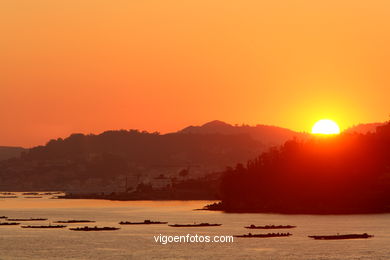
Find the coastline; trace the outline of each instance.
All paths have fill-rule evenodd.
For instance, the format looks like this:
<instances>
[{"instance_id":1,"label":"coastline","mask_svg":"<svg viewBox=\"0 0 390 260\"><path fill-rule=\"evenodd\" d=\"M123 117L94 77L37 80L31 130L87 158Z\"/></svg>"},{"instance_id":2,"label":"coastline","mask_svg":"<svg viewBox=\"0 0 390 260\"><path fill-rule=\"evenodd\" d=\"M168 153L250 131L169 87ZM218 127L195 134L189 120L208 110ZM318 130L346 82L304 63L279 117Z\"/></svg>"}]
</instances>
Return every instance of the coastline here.
<instances>
[{"instance_id":1,"label":"coastline","mask_svg":"<svg viewBox=\"0 0 390 260\"><path fill-rule=\"evenodd\" d=\"M276 209L277 208L250 209L246 209L228 208L224 207L222 201L207 205L201 209L198 210L221 211L225 213L244 213L275 214L298 215L352 215L381 214L385 214L390 213L390 207L380 208L335 208L330 210L322 208L300 208L290 209L282 208Z\"/></svg>"},{"instance_id":2,"label":"coastline","mask_svg":"<svg viewBox=\"0 0 390 260\"><path fill-rule=\"evenodd\" d=\"M131 193L131 196L118 195L80 194L69 194L62 196L58 196L59 199L98 199L114 201L141 201L145 200L152 201L167 201L171 200L188 201L219 201L212 204L205 205L203 208L194 209L194 210L205 211L219 211L225 213L230 213L249 214L253 213L264 214L274 214L297 215L356 215L379 214L385 214L390 213L390 207L386 208L335 208L331 210L320 208L306 208L286 209L278 208L280 209L273 208L253 209L243 209L225 208L222 202L218 198L210 196L205 196L201 197L197 196L181 196L177 194L173 196L166 196L160 197L151 195L147 196L138 194L138 197Z\"/></svg>"},{"instance_id":3,"label":"coastline","mask_svg":"<svg viewBox=\"0 0 390 260\"><path fill-rule=\"evenodd\" d=\"M103 194L77 194L67 193L62 196L58 196L59 199L98 199L118 201L127 201L148 200L157 201L162 200L160 201L171 200L204 200L209 201L218 200L217 196L212 194L208 194L193 192L175 192L153 191L155 192L143 193L136 193L138 192L131 193L125 193Z\"/></svg>"}]
</instances>

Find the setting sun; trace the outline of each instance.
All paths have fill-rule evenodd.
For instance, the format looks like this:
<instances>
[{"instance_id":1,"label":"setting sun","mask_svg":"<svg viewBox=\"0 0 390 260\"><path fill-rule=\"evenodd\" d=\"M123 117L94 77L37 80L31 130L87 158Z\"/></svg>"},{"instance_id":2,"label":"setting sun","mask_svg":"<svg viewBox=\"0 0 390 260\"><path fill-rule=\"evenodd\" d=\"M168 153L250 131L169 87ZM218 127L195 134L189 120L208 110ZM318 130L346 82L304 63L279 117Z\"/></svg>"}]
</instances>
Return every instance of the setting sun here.
<instances>
[{"instance_id":1,"label":"setting sun","mask_svg":"<svg viewBox=\"0 0 390 260\"><path fill-rule=\"evenodd\" d=\"M312 129L312 133L315 134L338 134L340 133L340 129L336 122L333 121L328 119L322 119L324 120L319 120L319 121L315 123Z\"/></svg>"}]
</instances>

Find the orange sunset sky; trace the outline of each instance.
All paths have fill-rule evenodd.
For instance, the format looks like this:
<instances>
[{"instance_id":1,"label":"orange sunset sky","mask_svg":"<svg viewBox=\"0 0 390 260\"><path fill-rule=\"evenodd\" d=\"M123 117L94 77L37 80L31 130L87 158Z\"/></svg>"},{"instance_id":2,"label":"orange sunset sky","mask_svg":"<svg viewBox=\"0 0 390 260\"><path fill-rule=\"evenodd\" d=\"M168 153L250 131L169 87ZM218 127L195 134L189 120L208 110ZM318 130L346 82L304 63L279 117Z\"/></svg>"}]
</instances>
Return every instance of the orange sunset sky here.
<instances>
[{"instance_id":1,"label":"orange sunset sky","mask_svg":"<svg viewBox=\"0 0 390 260\"><path fill-rule=\"evenodd\" d=\"M27 147L44 143L51 138L64 137L73 132L96 133L109 129L136 129L165 132L174 131L189 125L197 125L215 119L236 123L277 125L299 131L309 131L316 120L327 117L338 122L342 129L355 124L388 120L389 115L390 79L390 0L339 0L317 1L309 0L241 1L163 0L156 1L114 0L0 0L0 145L19 145Z\"/></svg>"}]
</instances>

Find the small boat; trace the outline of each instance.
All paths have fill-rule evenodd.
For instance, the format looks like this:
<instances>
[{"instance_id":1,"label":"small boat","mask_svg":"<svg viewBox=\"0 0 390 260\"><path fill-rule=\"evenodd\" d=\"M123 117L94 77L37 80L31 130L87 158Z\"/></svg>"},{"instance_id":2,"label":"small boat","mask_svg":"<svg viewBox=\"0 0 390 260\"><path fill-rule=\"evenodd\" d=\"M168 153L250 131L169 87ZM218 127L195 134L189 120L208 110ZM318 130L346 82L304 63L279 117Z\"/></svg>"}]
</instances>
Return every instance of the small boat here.
<instances>
[{"instance_id":1,"label":"small boat","mask_svg":"<svg viewBox=\"0 0 390 260\"><path fill-rule=\"evenodd\" d=\"M362 233L364 234L350 234L338 235L340 234L334 235L319 235L307 236L309 237L318 240L331 240L350 239L359 239L364 238L364 239L373 237L373 235L369 235L366 233Z\"/></svg>"},{"instance_id":2,"label":"small boat","mask_svg":"<svg viewBox=\"0 0 390 260\"><path fill-rule=\"evenodd\" d=\"M296 226L288 225L270 225L260 226L256 226L252 224L253 225L248 226L245 226L245 228L250 229L287 229L296 228Z\"/></svg>"},{"instance_id":3,"label":"small boat","mask_svg":"<svg viewBox=\"0 0 390 260\"><path fill-rule=\"evenodd\" d=\"M23 197L26 198L30 199L37 198L43 198L40 196L29 196L27 197Z\"/></svg>"},{"instance_id":4,"label":"small boat","mask_svg":"<svg viewBox=\"0 0 390 260\"><path fill-rule=\"evenodd\" d=\"M0 219L7 219L7 217L5 216L0 216Z\"/></svg>"},{"instance_id":5,"label":"small boat","mask_svg":"<svg viewBox=\"0 0 390 260\"><path fill-rule=\"evenodd\" d=\"M30 225L26 226L20 226L23 228L63 228L67 226L63 225L45 225L35 226Z\"/></svg>"},{"instance_id":6,"label":"small boat","mask_svg":"<svg viewBox=\"0 0 390 260\"><path fill-rule=\"evenodd\" d=\"M15 193L7 192L0 192L1 195L15 195Z\"/></svg>"},{"instance_id":7,"label":"small boat","mask_svg":"<svg viewBox=\"0 0 390 260\"><path fill-rule=\"evenodd\" d=\"M1 199L13 198L17 198L17 196L0 196Z\"/></svg>"},{"instance_id":8,"label":"small boat","mask_svg":"<svg viewBox=\"0 0 390 260\"><path fill-rule=\"evenodd\" d=\"M249 238L263 238L280 237L287 237L293 235L289 233L276 233L258 234L253 234L249 233L247 234L241 235L237 235L234 237Z\"/></svg>"},{"instance_id":9,"label":"small boat","mask_svg":"<svg viewBox=\"0 0 390 260\"><path fill-rule=\"evenodd\" d=\"M153 221L149 220L145 220L142 222L134 222L122 221L118 223L121 225L134 225L151 224L167 224L168 222Z\"/></svg>"},{"instance_id":10,"label":"small boat","mask_svg":"<svg viewBox=\"0 0 390 260\"><path fill-rule=\"evenodd\" d=\"M175 227L207 227L216 226L220 226L223 224L215 224L205 223L201 223L199 224L176 224L170 225L168 226Z\"/></svg>"},{"instance_id":11,"label":"small boat","mask_svg":"<svg viewBox=\"0 0 390 260\"><path fill-rule=\"evenodd\" d=\"M26 193L22 193L22 195L39 195L39 193L35 192L24 192Z\"/></svg>"},{"instance_id":12,"label":"small boat","mask_svg":"<svg viewBox=\"0 0 390 260\"><path fill-rule=\"evenodd\" d=\"M70 230L77 231L109 231L118 230L121 228L111 227L100 227L94 226L96 227L92 227L84 226L86 227L69 228Z\"/></svg>"},{"instance_id":13,"label":"small boat","mask_svg":"<svg viewBox=\"0 0 390 260\"><path fill-rule=\"evenodd\" d=\"M96 221L86 220L66 220L62 221L56 221L53 223L93 223Z\"/></svg>"},{"instance_id":14,"label":"small boat","mask_svg":"<svg viewBox=\"0 0 390 260\"><path fill-rule=\"evenodd\" d=\"M18 218L12 219L9 218L6 220L11 221L45 221L49 219L45 218L25 218L27 219L23 218L17 219Z\"/></svg>"},{"instance_id":15,"label":"small boat","mask_svg":"<svg viewBox=\"0 0 390 260\"><path fill-rule=\"evenodd\" d=\"M0 226L14 225L18 225L21 223L13 222L2 222L1 224L0 222Z\"/></svg>"}]
</instances>

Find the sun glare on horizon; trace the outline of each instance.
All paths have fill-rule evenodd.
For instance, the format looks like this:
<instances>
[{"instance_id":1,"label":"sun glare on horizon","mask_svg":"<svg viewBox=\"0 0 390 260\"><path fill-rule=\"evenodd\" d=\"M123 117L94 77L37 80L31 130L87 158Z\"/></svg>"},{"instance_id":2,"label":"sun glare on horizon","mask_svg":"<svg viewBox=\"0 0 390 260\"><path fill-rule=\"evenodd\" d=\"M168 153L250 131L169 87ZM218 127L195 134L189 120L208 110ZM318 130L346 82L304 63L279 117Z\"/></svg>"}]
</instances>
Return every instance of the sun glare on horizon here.
<instances>
[{"instance_id":1,"label":"sun glare on horizon","mask_svg":"<svg viewBox=\"0 0 390 260\"><path fill-rule=\"evenodd\" d=\"M338 134L340 133L340 129L337 123L332 120L327 119L324 119L317 121L312 128L312 134L323 134L325 135Z\"/></svg>"}]
</instances>

